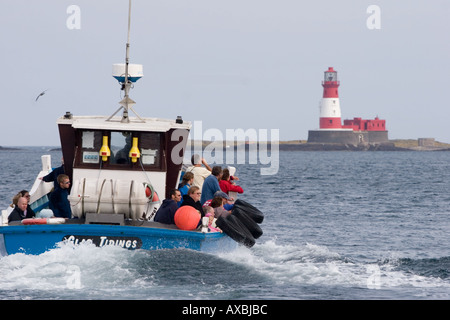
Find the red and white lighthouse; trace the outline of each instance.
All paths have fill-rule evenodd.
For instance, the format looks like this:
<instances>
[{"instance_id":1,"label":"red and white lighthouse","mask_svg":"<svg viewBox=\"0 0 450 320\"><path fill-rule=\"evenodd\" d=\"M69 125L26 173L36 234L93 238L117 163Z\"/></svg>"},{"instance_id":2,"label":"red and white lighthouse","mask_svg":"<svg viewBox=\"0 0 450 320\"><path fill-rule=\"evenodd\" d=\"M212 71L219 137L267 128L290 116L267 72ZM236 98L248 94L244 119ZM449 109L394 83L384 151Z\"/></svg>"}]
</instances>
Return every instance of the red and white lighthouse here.
<instances>
[{"instance_id":1,"label":"red and white lighthouse","mask_svg":"<svg viewBox=\"0 0 450 320\"><path fill-rule=\"evenodd\" d=\"M388 142L388 132L386 129L386 120L377 117L373 120L358 118L354 118L351 120L344 120L343 125L341 121L341 112L338 92L338 88L340 84L337 77L337 72L331 66L324 73L324 81L322 82L323 90L323 97L320 104L320 128L317 130L308 130L308 143L335 144L356 145L377 144Z\"/></svg>"},{"instance_id":2,"label":"red and white lighthouse","mask_svg":"<svg viewBox=\"0 0 450 320\"><path fill-rule=\"evenodd\" d=\"M334 67L329 67L327 71L324 72L324 81L321 83L324 89L323 94L323 98L320 105L320 129L330 129L334 130L338 129L342 129L341 118L341 113L338 92L338 88L340 84L337 78L337 72L332 68Z\"/></svg>"}]
</instances>

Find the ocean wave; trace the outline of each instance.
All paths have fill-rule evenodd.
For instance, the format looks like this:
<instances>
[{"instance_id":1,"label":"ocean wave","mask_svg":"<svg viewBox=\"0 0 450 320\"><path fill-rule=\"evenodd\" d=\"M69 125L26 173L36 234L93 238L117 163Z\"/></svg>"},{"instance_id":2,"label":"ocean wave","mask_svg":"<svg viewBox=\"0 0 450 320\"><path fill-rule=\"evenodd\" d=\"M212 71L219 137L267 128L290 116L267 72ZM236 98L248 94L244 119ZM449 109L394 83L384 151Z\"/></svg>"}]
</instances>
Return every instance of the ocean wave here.
<instances>
[{"instance_id":1,"label":"ocean wave","mask_svg":"<svg viewBox=\"0 0 450 320\"><path fill-rule=\"evenodd\" d=\"M398 292L400 298L431 298L450 299L449 257L434 259L414 259L390 257L369 263L348 258L324 246L311 243L291 244L278 244L276 238L256 244L253 248L240 247L231 252L203 253L186 249L176 249L151 251L139 250L131 251L116 247L96 248L93 244L85 243L75 246L69 243L61 243L59 247L39 255L14 254L0 258L0 293L3 299L195 299L255 299L316 298L393 298Z\"/></svg>"},{"instance_id":2,"label":"ocean wave","mask_svg":"<svg viewBox=\"0 0 450 320\"><path fill-rule=\"evenodd\" d=\"M285 285L308 285L349 288L358 288L372 290L395 290L399 288L408 291L411 297L428 297L427 288L442 288L444 292L448 291L450 284L448 274L449 258L414 260L404 258L378 261L372 263L356 261L332 251L325 246L308 243L296 245L277 244L276 240L270 240L260 244L256 244L252 249L240 248L233 253L220 255L225 259L236 263L240 263L269 278L276 284ZM446 298L450 297L450 293L444 294Z\"/></svg>"},{"instance_id":3,"label":"ocean wave","mask_svg":"<svg viewBox=\"0 0 450 320\"><path fill-rule=\"evenodd\" d=\"M443 279L450 279L450 257L442 257L440 258L412 259L410 258L386 259L380 262L381 265L391 265L394 269L403 271L404 272L421 276L426 277L436 278Z\"/></svg>"}]
</instances>

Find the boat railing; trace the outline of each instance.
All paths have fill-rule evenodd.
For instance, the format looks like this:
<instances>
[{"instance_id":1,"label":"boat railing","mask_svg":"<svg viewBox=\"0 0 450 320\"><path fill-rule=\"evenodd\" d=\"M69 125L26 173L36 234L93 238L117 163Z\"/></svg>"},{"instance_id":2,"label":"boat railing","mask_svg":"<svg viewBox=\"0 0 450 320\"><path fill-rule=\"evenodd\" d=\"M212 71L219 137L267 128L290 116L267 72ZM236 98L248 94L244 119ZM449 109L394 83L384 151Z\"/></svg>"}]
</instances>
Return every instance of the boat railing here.
<instances>
[{"instance_id":1,"label":"boat railing","mask_svg":"<svg viewBox=\"0 0 450 320\"><path fill-rule=\"evenodd\" d=\"M49 199L48 196L53 189L54 185L53 182L43 182L42 178L52 171L51 162L51 155L42 155L41 158L42 164L42 168L36 178L30 191L30 206L36 213L48 207L48 203Z\"/></svg>"}]
</instances>

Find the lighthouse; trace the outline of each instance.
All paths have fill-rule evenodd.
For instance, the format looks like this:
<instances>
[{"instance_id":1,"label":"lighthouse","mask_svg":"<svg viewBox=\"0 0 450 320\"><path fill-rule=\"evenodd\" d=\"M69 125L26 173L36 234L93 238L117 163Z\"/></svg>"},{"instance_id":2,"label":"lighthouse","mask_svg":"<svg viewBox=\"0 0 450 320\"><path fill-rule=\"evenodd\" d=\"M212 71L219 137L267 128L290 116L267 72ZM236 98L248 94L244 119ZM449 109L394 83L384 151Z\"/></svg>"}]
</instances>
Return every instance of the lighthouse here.
<instances>
[{"instance_id":1,"label":"lighthouse","mask_svg":"<svg viewBox=\"0 0 450 320\"><path fill-rule=\"evenodd\" d=\"M341 114L338 91L338 88L340 84L337 77L337 72L332 68L334 67L329 67L327 71L324 72L324 81L322 82L323 90L323 97L320 106L320 129L330 129L334 130L342 128L341 119Z\"/></svg>"},{"instance_id":2,"label":"lighthouse","mask_svg":"<svg viewBox=\"0 0 450 320\"><path fill-rule=\"evenodd\" d=\"M323 96L320 105L319 129L308 131L308 143L333 144L341 144L345 146L352 145L360 145L388 143L388 132L386 129L386 120L375 117L375 119L364 119L357 117L350 120L345 119L342 125L341 113L338 90L340 83L338 80L337 73L331 66L324 73L324 80L322 81L323 91Z\"/></svg>"}]
</instances>

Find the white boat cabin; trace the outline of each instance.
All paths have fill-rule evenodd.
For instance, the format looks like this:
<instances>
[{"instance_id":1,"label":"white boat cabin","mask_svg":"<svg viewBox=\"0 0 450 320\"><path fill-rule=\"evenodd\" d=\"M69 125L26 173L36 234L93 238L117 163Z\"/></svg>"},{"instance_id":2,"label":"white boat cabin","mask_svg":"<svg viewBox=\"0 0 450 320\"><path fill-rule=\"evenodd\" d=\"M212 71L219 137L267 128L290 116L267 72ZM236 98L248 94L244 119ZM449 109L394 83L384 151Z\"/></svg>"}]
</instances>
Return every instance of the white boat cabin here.
<instances>
[{"instance_id":1,"label":"white boat cabin","mask_svg":"<svg viewBox=\"0 0 450 320\"><path fill-rule=\"evenodd\" d=\"M179 117L175 120L151 118L140 118L123 123L118 116L111 118L100 116L74 116L69 112L57 120L60 135L64 164L65 173L70 177L72 184L69 198L72 208L72 214L76 217L82 218L87 213L98 213L125 214L126 219L149 219L157 208L151 205L167 197L171 189L176 188L179 180L187 139L191 126L191 122L185 122Z\"/></svg>"}]
</instances>

